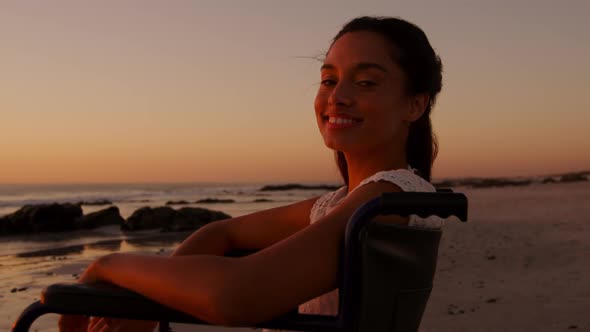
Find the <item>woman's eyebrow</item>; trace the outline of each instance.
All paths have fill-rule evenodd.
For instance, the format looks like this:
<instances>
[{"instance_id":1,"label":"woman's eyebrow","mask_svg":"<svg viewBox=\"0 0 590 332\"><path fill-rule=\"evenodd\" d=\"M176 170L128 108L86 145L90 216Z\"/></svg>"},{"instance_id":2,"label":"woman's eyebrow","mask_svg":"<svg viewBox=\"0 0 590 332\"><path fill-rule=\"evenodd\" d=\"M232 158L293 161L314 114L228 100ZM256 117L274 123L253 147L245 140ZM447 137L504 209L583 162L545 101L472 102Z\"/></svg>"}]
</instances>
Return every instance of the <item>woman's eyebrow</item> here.
<instances>
[{"instance_id":1,"label":"woman's eyebrow","mask_svg":"<svg viewBox=\"0 0 590 332\"><path fill-rule=\"evenodd\" d=\"M329 70L335 70L335 66L330 64L323 64L320 69L320 71Z\"/></svg>"},{"instance_id":2,"label":"woman's eyebrow","mask_svg":"<svg viewBox=\"0 0 590 332\"><path fill-rule=\"evenodd\" d=\"M356 70L361 70L376 69L381 71L385 73L389 73L388 72L385 67L382 66L376 63L358 63L355 67Z\"/></svg>"},{"instance_id":3,"label":"woman's eyebrow","mask_svg":"<svg viewBox=\"0 0 590 332\"><path fill-rule=\"evenodd\" d=\"M384 67L376 63L375 63L362 62L355 65L354 68L357 71L359 71L371 69L376 69L385 73L388 73L387 69ZM335 70L336 68L334 65L330 64L323 64L320 69L320 71L327 70Z\"/></svg>"}]
</instances>

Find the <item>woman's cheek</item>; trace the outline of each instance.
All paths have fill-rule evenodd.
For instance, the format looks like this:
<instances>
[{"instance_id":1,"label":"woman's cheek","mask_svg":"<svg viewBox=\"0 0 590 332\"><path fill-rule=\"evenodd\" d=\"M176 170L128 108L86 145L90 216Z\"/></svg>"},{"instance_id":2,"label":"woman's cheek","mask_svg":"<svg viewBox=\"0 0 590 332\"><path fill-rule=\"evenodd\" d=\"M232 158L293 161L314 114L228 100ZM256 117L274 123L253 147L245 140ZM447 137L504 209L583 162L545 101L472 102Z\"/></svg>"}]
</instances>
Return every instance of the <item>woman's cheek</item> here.
<instances>
[{"instance_id":1,"label":"woman's cheek","mask_svg":"<svg viewBox=\"0 0 590 332\"><path fill-rule=\"evenodd\" d=\"M314 105L316 113L322 113L325 109L327 104L328 96L326 92L320 90L316 95L316 97L314 101Z\"/></svg>"}]
</instances>

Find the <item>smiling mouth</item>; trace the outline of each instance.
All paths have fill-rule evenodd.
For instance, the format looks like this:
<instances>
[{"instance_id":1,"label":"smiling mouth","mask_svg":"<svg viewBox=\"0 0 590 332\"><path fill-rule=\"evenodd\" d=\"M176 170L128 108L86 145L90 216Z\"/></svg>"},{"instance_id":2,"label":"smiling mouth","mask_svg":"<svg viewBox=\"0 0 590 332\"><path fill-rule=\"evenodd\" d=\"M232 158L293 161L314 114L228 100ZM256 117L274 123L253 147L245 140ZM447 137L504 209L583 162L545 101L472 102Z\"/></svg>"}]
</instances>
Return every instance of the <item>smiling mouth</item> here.
<instances>
[{"instance_id":1,"label":"smiling mouth","mask_svg":"<svg viewBox=\"0 0 590 332\"><path fill-rule=\"evenodd\" d=\"M332 126L345 127L351 126L362 122L362 120L360 119L354 118L347 116L323 116L322 118L324 122L325 122Z\"/></svg>"}]
</instances>

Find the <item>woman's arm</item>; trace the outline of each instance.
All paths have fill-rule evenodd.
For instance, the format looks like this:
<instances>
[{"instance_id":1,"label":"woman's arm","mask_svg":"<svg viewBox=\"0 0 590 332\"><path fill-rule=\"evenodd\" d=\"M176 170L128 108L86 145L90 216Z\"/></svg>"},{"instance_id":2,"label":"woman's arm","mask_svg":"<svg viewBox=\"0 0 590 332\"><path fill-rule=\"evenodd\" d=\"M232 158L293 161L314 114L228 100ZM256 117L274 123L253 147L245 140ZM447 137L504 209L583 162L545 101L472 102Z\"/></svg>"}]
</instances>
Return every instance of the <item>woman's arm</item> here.
<instances>
[{"instance_id":1,"label":"woman's arm","mask_svg":"<svg viewBox=\"0 0 590 332\"><path fill-rule=\"evenodd\" d=\"M175 251L172 256L205 255L222 256L231 249L259 249L281 240L309 225L309 217L310 211L317 198L313 198L302 202L263 211L235 218L210 223L202 227L185 240ZM178 266L167 261L163 264L162 260L145 257L136 258L132 255L114 255L100 259L100 262L116 259L121 261L116 264L123 264L124 268L116 267L117 271L121 271L121 276L128 276L150 268L153 264L154 269L149 271L151 276L158 276L160 272L170 270L173 276L177 274L184 275L182 266L177 270ZM133 330L152 331L158 323L121 320L110 320L115 329L121 328ZM87 330L79 326L86 326L88 321L80 317L68 316L60 318L60 327L62 331ZM105 279L96 269L100 264L95 261L79 281L87 283ZM152 294L158 298L169 298L176 304L182 303L178 298L168 293L160 294ZM157 280L143 280L156 290L167 286L157 283ZM208 317L206 313L199 313L200 318L215 321L215 310ZM121 279L118 284L123 285L133 281L127 279ZM106 320L100 319L96 328L105 324ZM216 304L210 303L205 306L213 309ZM202 263L204 271L208 269L207 263ZM225 270L224 275L233 272ZM221 285L224 280L218 280ZM135 289L145 294L148 293Z\"/></svg>"},{"instance_id":2,"label":"woman's arm","mask_svg":"<svg viewBox=\"0 0 590 332\"><path fill-rule=\"evenodd\" d=\"M301 303L336 288L340 247L347 221L360 205L384 192L400 191L399 187L389 183L380 182L368 184L357 189L326 217L279 242L250 256L239 258L199 255L168 257L115 254L104 257L92 264L84 278L89 281L104 280L135 291L166 305L212 323L223 325L249 325L267 320L289 311ZM389 217L392 222L407 223L407 218Z\"/></svg>"},{"instance_id":3,"label":"woman's arm","mask_svg":"<svg viewBox=\"0 0 590 332\"><path fill-rule=\"evenodd\" d=\"M260 249L265 248L285 238L309 225L310 210L318 197L299 202L242 216L210 223L202 227L185 240L174 252L173 256L205 254L222 256L231 249Z\"/></svg>"}]
</instances>

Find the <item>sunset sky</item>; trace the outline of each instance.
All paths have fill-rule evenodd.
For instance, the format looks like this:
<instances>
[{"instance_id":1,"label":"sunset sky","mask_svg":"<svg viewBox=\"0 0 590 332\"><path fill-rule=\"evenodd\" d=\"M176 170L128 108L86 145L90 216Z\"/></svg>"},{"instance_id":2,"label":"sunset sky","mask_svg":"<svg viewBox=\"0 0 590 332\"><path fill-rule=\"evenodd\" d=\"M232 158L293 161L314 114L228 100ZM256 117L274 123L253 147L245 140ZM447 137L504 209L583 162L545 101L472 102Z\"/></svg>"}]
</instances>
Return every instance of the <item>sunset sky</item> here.
<instances>
[{"instance_id":1,"label":"sunset sky","mask_svg":"<svg viewBox=\"0 0 590 332\"><path fill-rule=\"evenodd\" d=\"M0 183L193 182L312 182L331 181L337 178L331 152L325 148L314 121L313 100L318 86L320 62L312 59L325 53L332 37L347 20L360 15L400 16L422 27L444 64L444 86L433 114L433 124L441 145L434 169L433 178L535 175L590 169L590 4L589 0L551 1L233 1L0 1Z\"/></svg>"}]
</instances>

